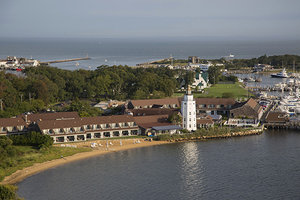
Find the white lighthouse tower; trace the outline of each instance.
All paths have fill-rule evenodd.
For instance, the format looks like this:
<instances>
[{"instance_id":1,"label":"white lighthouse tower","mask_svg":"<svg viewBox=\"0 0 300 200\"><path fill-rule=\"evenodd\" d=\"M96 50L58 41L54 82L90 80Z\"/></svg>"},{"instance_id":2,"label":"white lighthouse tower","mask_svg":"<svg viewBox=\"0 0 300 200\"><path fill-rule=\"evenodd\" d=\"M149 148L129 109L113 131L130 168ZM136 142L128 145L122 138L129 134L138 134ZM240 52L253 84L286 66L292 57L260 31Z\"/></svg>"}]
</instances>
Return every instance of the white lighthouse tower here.
<instances>
[{"instance_id":1,"label":"white lighthouse tower","mask_svg":"<svg viewBox=\"0 0 300 200\"><path fill-rule=\"evenodd\" d=\"M181 103L182 124L182 128L190 131L194 131L197 129L196 118L196 104L193 98L193 96L191 92L190 86L188 86L188 88L183 100Z\"/></svg>"}]
</instances>

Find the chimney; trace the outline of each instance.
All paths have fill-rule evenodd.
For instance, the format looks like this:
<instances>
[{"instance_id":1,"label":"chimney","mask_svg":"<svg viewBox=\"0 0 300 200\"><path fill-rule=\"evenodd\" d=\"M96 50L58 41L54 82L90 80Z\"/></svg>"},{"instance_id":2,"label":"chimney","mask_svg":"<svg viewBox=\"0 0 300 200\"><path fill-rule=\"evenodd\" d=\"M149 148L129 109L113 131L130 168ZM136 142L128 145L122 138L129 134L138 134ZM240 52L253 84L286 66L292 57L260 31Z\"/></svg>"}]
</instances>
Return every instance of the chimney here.
<instances>
[{"instance_id":1,"label":"chimney","mask_svg":"<svg viewBox=\"0 0 300 200\"><path fill-rule=\"evenodd\" d=\"M25 120L26 124L28 122L28 118L26 113L25 115Z\"/></svg>"}]
</instances>

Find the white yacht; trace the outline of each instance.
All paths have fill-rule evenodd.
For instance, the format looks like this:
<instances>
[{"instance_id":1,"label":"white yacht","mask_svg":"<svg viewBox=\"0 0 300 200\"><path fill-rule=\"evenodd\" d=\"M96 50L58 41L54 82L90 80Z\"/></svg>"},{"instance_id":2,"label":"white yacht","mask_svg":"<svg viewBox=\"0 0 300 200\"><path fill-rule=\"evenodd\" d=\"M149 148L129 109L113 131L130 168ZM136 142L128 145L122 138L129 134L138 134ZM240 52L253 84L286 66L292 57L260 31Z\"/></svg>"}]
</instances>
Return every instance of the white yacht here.
<instances>
[{"instance_id":1,"label":"white yacht","mask_svg":"<svg viewBox=\"0 0 300 200\"><path fill-rule=\"evenodd\" d=\"M276 74L271 74L271 77L276 78L288 78L289 77L287 73L286 72L285 67L282 71Z\"/></svg>"}]
</instances>

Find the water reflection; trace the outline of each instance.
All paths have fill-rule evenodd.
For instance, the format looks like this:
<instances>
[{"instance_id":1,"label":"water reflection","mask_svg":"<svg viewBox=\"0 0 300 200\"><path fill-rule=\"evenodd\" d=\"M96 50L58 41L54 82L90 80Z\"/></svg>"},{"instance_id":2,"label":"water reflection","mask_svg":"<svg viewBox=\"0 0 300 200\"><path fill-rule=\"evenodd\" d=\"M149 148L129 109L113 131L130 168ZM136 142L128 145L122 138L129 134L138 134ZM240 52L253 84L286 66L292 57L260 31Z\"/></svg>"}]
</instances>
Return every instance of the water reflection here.
<instances>
[{"instance_id":1,"label":"water reflection","mask_svg":"<svg viewBox=\"0 0 300 200\"><path fill-rule=\"evenodd\" d=\"M181 173L181 177L183 181L183 190L189 195L187 196L192 196L196 193L193 191L201 189L203 182L204 174L203 165L198 147L198 144L195 142L187 142L182 145L180 149L182 153L180 157L182 166L181 168L182 172Z\"/></svg>"}]
</instances>

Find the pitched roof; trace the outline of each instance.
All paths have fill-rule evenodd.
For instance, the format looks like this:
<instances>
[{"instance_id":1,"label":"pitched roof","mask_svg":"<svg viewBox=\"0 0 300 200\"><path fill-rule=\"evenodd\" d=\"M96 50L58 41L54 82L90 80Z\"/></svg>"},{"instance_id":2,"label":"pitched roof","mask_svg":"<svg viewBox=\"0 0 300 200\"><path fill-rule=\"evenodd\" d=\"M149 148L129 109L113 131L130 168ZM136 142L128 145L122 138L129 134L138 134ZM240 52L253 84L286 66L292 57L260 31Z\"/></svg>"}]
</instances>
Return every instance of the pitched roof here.
<instances>
[{"instance_id":1,"label":"pitched roof","mask_svg":"<svg viewBox=\"0 0 300 200\"><path fill-rule=\"evenodd\" d=\"M77 112L57 112L53 113L42 113L32 114L28 114L27 117L28 122L34 122L48 120L58 120L73 119L80 118ZM25 120L26 116L24 114L20 116Z\"/></svg>"},{"instance_id":2,"label":"pitched roof","mask_svg":"<svg viewBox=\"0 0 300 200\"><path fill-rule=\"evenodd\" d=\"M203 119L198 119L196 120L197 124L214 124L213 120L212 119L208 119L202 118Z\"/></svg>"},{"instance_id":3,"label":"pitched roof","mask_svg":"<svg viewBox=\"0 0 300 200\"><path fill-rule=\"evenodd\" d=\"M238 103L234 105L232 109L229 111L235 115L235 117L242 116L254 117L257 118L259 114L262 110L262 107L253 99L251 98L247 101L242 103Z\"/></svg>"},{"instance_id":4,"label":"pitched roof","mask_svg":"<svg viewBox=\"0 0 300 200\"><path fill-rule=\"evenodd\" d=\"M16 126L24 126L26 125L25 121L21 118L0 118L0 127Z\"/></svg>"},{"instance_id":5,"label":"pitched roof","mask_svg":"<svg viewBox=\"0 0 300 200\"><path fill-rule=\"evenodd\" d=\"M156 105L169 105L176 104L176 105L178 108L180 104L179 103L178 98L166 98L162 99L154 99L138 100L132 100L130 101L133 106L136 107L140 107Z\"/></svg>"},{"instance_id":6,"label":"pitched roof","mask_svg":"<svg viewBox=\"0 0 300 200\"><path fill-rule=\"evenodd\" d=\"M133 117L136 123L139 124L145 123L158 122L163 122L167 121L168 117L168 115L151 115L149 116L139 116Z\"/></svg>"},{"instance_id":7,"label":"pitched roof","mask_svg":"<svg viewBox=\"0 0 300 200\"><path fill-rule=\"evenodd\" d=\"M271 112L269 112L265 120L265 122L270 123L284 123L288 121L289 121L289 117L287 113L283 112L275 111Z\"/></svg>"},{"instance_id":8,"label":"pitched roof","mask_svg":"<svg viewBox=\"0 0 300 200\"><path fill-rule=\"evenodd\" d=\"M139 126L146 129L155 126L165 126L170 125L172 124L168 122L168 115L152 115L150 116L138 116L134 117L134 119L138 126Z\"/></svg>"},{"instance_id":9,"label":"pitched roof","mask_svg":"<svg viewBox=\"0 0 300 200\"><path fill-rule=\"evenodd\" d=\"M127 111L130 112L134 115L132 116L141 116L158 115L170 115L174 113L174 112L178 112L180 110L176 109L159 108L147 108L143 109L131 109Z\"/></svg>"},{"instance_id":10,"label":"pitched roof","mask_svg":"<svg viewBox=\"0 0 300 200\"><path fill-rule=\"evenodd\" d=\"M132 116L128 115L115 115L111 116L89 117L79 118L67 120L51 120L39 121L38 124L39 128L42 129L64 128L76 127L80 127L84 125L102 124L111 123L131 122L134 122L134 118Z\"/></svg>"},{"instance_id":11,"label":"pitched roof","mask_svg":"<svg viewBox=\"0 0 300 200\"><path fill-rule=\"evenodd\" d=\"M236 103L235 99L231 98L196 98L195 101L196 99L196 104L198 105L202 104L206 104L221 105L221 104L224 105L234 105Z\"/></svg>"}]
</instances>

